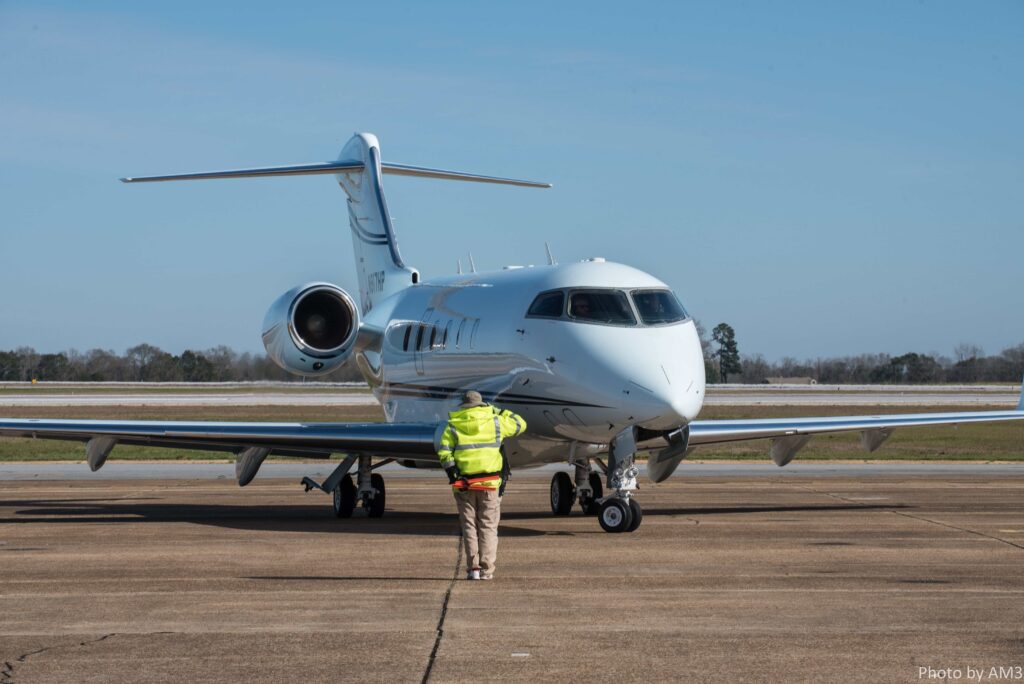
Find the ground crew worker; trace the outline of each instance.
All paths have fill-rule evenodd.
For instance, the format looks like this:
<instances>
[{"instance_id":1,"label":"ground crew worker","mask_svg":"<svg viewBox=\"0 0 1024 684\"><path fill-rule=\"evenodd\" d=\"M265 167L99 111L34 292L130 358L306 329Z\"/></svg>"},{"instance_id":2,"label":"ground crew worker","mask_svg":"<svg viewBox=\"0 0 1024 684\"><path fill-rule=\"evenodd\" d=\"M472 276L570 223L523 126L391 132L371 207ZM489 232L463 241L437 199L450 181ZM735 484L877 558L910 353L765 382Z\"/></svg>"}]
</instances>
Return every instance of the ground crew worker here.
<instances>
[{"instance_id":1,"label":"ground crew worker","mask_svg":"<svg viewBox=\"0 0 1024 684\"><path fill-rule=\"evenodd\" d=\"M509 411L501 411L485 403L478 391L467 391L458 409L449 413L449 421L443 433L438 453L441 464L448 475L457 504L467 565L467 580L492 579L495 568L500 514L500 499L508 473L501 447L503 439L520 435L527 425L521 417Z\"/></svg>"}]
</instances>

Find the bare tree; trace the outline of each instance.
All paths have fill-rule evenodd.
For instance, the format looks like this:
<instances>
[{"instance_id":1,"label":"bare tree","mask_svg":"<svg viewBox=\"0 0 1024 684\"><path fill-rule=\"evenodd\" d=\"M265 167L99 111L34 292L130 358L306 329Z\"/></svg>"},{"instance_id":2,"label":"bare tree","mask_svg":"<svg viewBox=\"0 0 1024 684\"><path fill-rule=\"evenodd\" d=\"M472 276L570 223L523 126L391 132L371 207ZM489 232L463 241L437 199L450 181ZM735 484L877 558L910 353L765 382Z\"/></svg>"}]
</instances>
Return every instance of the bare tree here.
<instances>
[{"instance_id":1,"label":"bare tree","mask_svg":"<svg viewBox=\"0 0 1024 684\"><path fill-rule=\"evenodd\" d=\"M961 363L984 356L982 348L976 345L962 342L954 347L954 353L957 363Z\"/></svg>"}]
</instances>

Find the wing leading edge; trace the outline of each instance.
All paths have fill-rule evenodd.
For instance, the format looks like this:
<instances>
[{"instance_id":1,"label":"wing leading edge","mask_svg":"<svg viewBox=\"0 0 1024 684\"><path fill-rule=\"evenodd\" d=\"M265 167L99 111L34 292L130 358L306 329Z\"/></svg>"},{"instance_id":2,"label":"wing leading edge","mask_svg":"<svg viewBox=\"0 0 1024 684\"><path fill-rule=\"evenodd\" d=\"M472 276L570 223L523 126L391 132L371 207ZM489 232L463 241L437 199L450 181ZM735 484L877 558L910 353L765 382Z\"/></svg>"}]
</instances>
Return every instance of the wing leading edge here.
<instances>
[{"instance_id":1,"label":"wing leading edge","mask_svg":"<svg viewBox=\"0 0 1024 684\"><path fill-rule=\"evenodd\" d=\"M326 458L332 453L359 453L421 461L435 461L438 425L430 423L242 423L216 422L64 420L36 419L0 419L0 436L79 441L101 440L112 447L117 444L238 452L255 447L269 450L269 454Z\"/></svg>"}]
</instances>

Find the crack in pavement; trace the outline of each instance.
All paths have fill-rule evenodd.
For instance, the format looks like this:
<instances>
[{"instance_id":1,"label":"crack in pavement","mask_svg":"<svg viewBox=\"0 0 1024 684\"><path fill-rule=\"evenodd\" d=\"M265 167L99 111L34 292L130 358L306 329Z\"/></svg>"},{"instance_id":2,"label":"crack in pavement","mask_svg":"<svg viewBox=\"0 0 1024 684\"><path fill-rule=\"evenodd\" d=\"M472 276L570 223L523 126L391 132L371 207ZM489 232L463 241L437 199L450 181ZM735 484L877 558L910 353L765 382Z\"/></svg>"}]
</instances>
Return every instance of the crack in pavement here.
<instances>
[{"instance_id":1,"label":"crack in pavement","mask_svg":"<svg viewBox=\"0 0 1024 684\"><path fill-rule=\"evenodd\" d=\"M959 527L951 524L938 521L923 517L896 511L889 511L897 515L929 523L950 529L972 534L995 541L999 542L1018 549L1024 550L1024 546L1005 539L967 528Z\"/></svg>"},{"instance_id":2,"label":"crack in pavement","mask_svg":"<svg viewBox=\"0 0 1024 684\"><path fill-rule=\"evenodd\" d=\"M458 579L462 562L463 550L462 536L461 533L457 539L457 554L452 578L445 593L437 626L435 640L428 662L420 684L428 684L434 663L444 636L444 625L446 618L451 595Z\"/></svg>"},{"instance_id":3,"label":"crack in pavement","mask_svg":"<svg viewBox=\"0 0 1024 684\"><path fill-rule=\"evenodd\" d=\"M0 670L0 684L13 684L14 680L13 677L16 664L22 664L26 662L29 657L53 650L63 648L74 646L83 646L95 644L117 635L117 633L107 633L96 639L79 642L76 644L62 644L46 647L29 652L16 657L13 662L9 661L5 661L2 670Z\"/></svg>"},{"instance_id":4,"label":"crack in pavement","mask_svg":"<svg viewBox=\"0 0 1024 684\"><path fill-rule=\"evenodd\" d=\"M806 485L802 485L797 483L790 483L795 487L840 501L862 507L867 508L874 508L860 502L848 499L838 495L818 490ZM783 480L777 480L778 482L783 483Z\"/></svg>"},{"instance_id":5,"label":"crack in pavement","mask_svg":"<svg viewBox=\"0 0 1024 684\"><path fill-rule=\"evenodd\" d=\"M886 508L885 511L896 515L924 522L954 530L975 535L988 539L1019 549L1024 550L1024 545L1019 544L999 537L971 529L957 526L949 523L945 523L921 516ZM796 484L797 487L832 498L837 500L856 505L863 505L859 502L834 494L820 491L808 486Z\"/></svg>"}]
</instances>

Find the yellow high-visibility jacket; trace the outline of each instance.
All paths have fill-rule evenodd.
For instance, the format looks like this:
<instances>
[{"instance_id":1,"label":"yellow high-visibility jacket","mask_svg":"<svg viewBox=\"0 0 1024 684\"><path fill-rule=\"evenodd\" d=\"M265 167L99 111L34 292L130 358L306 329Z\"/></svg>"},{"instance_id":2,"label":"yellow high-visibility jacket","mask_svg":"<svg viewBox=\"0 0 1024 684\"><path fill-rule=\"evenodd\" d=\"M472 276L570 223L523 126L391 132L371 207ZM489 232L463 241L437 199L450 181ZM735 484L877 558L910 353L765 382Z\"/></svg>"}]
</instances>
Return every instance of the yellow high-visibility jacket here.
<instances>
[{"instance_id":1,"label":"yellow high-visibility jacket","mask_svg":"<svg viewBox=\"0 0 1024 684\"><path fill-rule=\"evenodd\" d=\"M513 412L485 405L450 412L448 424L442 436L438 455L443 469L455 465L464 477L471 478L475 475L488 474L500 474L502 467L502 458L500 447L503 439L520 435L525 430L526 424L522 418ZM502 482L499 476L485 482L479 485L497 489Z\"/></svg>"}]
</instances>

